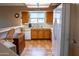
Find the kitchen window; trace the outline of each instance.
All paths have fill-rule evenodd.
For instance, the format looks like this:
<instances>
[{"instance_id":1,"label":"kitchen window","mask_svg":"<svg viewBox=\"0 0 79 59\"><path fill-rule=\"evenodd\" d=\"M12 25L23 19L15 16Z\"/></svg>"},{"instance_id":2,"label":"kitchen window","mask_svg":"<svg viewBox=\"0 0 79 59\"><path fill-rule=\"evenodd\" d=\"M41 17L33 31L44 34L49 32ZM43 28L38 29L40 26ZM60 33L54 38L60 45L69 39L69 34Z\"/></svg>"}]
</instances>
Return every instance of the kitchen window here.
<instances>
[{"instance_id":1,"label":"kitchen window","mask_svg":"<svg viewBox=\"0 0 79 59\"><path fill-rule=\"evenodd\" d=\"M35 12L29 12L30 18L30 23L44 23L45 21L45 12L36 11L38 12L33 11Z\"/></svg>"}]
</instances>

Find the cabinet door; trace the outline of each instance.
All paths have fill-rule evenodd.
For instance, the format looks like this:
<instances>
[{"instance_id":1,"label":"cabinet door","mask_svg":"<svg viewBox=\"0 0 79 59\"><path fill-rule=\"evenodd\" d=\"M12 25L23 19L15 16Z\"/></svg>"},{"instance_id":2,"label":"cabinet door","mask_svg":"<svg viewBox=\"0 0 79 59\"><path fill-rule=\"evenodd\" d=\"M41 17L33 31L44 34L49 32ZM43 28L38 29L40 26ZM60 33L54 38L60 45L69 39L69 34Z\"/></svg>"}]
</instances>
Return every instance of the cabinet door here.
<instances>
[{"instance_id":1,"label":"cabinet door","mask_svg":"<svg viewBox=\"0 0 79 59\"><path fill-rule=\"evenodd\" d=\"M38 32L38 37L39 39L43 38L44 33L43 29L39 29Z\"/></svg>"},{"instance_id":2,"label":"cabinet door","mask_svg":"<svg viewBox=\"0 0 79 59\"><path fill-rule=\"evenodd\" d=\"M22 24L28 23L29 19L29 13L27 12L22 12Z\"/></svg>"},{"instance_id":3,"label":"cabinet door","mask_svg":"<svg viewBox=\"0 0 79 59\"><path fill-rule=\"evenodd\" d=\"M46 39L50 39L51 37L50 38L51 32L50 34L50 29L44 29L44 38Z\"/></svg>"},{"instance_id":4,"label":"cabinet door","mask_svg":"<svg viewBox=\"0 0 79 59\"><path fill-rule=\"evenodd\" d=\"M36 29L32 29L31 34L31 38L33 39L37 39L38 37L38 30Z\"/></svg>"},{"instance_id":5,"label":"cabinet door","mask_svg":"<svg viewBox=\"0 0 79 59\"><path fill-rule=\"evenodd\" d=\"M52 24L53 22L53 12L46 12L46 21L47 23Z\"/></svg>"}]
</instances>

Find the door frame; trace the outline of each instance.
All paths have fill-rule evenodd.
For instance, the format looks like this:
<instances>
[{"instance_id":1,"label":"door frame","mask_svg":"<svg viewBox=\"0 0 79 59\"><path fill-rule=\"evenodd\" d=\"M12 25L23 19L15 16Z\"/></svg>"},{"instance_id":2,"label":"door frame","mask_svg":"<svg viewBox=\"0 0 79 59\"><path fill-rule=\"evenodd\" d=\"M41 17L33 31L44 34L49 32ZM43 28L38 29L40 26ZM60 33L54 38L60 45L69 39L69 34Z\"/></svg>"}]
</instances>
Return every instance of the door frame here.
<instances>
[{"instance_id":1,"label":"door frame","mask_svg":"<svg viewBox=\"0 0 79 59\"><path fill-rule=\"evenodd\" d=\"M68 56L69 46L69 32L70 20L70 4L66 3L63 3L62 12L62 23L61 36L61 43L60 52L60 56Z\"/></svg>"}]
</instances>

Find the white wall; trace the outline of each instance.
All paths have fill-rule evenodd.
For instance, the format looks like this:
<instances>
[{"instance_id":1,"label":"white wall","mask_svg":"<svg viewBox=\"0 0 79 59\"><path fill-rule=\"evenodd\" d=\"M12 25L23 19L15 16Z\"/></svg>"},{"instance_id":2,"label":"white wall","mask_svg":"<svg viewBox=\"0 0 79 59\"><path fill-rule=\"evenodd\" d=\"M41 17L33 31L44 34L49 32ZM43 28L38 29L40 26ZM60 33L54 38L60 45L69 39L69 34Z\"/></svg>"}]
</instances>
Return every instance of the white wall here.
<instances>
[{"instance_id":1,"label":"white wall","mask_svg":"<svg viewBox=\"0 0 79 59\"><path fill-rule=\"evenodd\" d=\"M20 26L21 25L21 13L20 13L22 9L20 6L0 6L0 28L2 28L14 26ZM16 18L14 17L15 13L19 13L20 15L20 17L18 18Z\"/></svg>"},{"instance_id":2,"label":"white wall","mask_svg":"<svg viewBox=\"0 0 79 59\"><path fill-rule=\"evenodd\" d=\"M75 17L76 15L76 19L74 19L75 23L74 21L75 24L74 26L74 30L75 36L74 34L75 38L73 39L77 39L78 42L79 40L79 4L76 4L76 9L77 7L76 13Z\"/></svg>"},{"instance_id":3,"label":"white wall","mask_svg":"<svg viewBox=\"0 0 79 59\"><path fill-rule=\"evenodd\" d=\"M79 55L79 4L71 4L70 17L71 18L70 21L70 38L69 36L70 40L70 42L69 40L70 44L69 47L70 55ZM72 49L76 49L73 51L76 53L71 52L74 50ZM75 40L76 43L74 43Z\"/></svg>"},{"instance_id":4,"label":"white wall","mask_svg":"<svg viewBox=\"0 0 79 59\"><path fill-rule=\"evenodd\" d=\"M56 29L54 27L54 32L57 32L53 35L55 35L55 42L54 40L55 43L55 47L56 45L55 50L55 55L57 56L62 55L60 56L64 56L68 55L69 41L69 33L70 19L70 4L62 4L62 16L61 20L62 22L60 28L59 25L55 25ZM59 28L58 29L58 27L59 27Z\"/></svg>"},{"instance_id":5,"label":"white wall","mask_svg":"<svg viewBox=\"0 0 79 59\"><path fill-rule=\"evenodd\" d=\"M62 15L62 23L61 36L61 44L60 55L64 56L68 55L69 42L69 32L70 20L70 4L63 4L62 12L63 10Z\"/></svg>"},{"instance_id":6,"label":"white wall","mask_svg":"<svg viewBox=\"0 0 79 59\"><path fill-rule=\"evenodd\" d=\"M77 5L75 4L71 4L70 7L70 30L69 34L70 32L69 37L69 55L73 54L72 53L72 48L73 50L72 46L73 48L72 42L74 38L75 40L75 36L76 32L75 34L76 26L77 14Z\"/></svg>"},{"instance_id":7,"label":"white wall","mask_svg":"<svg viewBox=\"0 0 79 59\"><path fill-rule=\"evenodd\" d=\"M0 29L10 27L16 26L20 26L21 24L21 11L26 7L20 6L0 6ZM6 32L2 32L1 34L0 32L0 38L5 38L6 36ZM15 13L19 13L20 15L20 17L19 18L15 18L14 14L15 16Z\"/></svg>"}]
</instances>

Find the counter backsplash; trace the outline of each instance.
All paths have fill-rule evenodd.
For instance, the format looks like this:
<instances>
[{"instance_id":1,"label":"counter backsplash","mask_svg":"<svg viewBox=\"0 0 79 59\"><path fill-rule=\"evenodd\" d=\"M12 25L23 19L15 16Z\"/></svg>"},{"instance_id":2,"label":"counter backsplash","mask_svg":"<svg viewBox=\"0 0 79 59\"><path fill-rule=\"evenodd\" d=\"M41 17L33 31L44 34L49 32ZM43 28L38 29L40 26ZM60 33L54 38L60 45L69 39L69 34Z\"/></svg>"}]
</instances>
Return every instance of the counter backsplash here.
<instances>
[{"instance_id":1,"label":"counter backsplash","mask_svg":"<svg viewBox=\"0 0 79 59\"><path fill-rule=\"evenodd\" d=\"M50 28L54 26L50 24L38 23L32 23L30 28L45 28L43 27L47 28L51 27ZM24 27L25 28L29 28L29 24L25 24Z\"/></svg>"}]
</instances>

